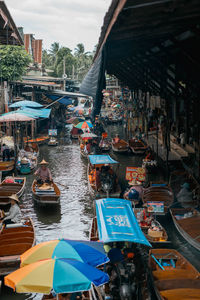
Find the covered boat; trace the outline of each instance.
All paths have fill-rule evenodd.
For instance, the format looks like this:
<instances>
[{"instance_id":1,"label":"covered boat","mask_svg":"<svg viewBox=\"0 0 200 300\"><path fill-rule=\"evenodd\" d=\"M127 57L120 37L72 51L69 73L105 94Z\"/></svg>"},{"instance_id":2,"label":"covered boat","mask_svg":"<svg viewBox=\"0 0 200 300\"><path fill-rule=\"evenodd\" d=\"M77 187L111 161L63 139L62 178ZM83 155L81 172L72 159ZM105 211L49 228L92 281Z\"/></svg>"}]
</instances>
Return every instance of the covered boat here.
<instances>
[{"instance_id":1,"label":"covered boat","mask_svg":"<svg viewBox=\"0 0 200 300\"><path fill-rule=\"evenodd\" d=\"M174 224L178 231L186 241L198 250L200 251L200 214L197 210L190 208L171 208L170 211Z\"/></svg>"},{"instance_id":2,"label":"covered boat","mask_svg":"<svg viewBox=\"0 0 200 300\"><path fill-rule=\"evenodd\" d=\"M117 141L117 143L112 140L112 149L114 152L123 153L127 153L129 150L129 145L125 140L121 139L120 139L118 143Z\"/></svg>"},{"instance_id":3,"label":"covered boat","mask_svg":"<svg viewBox=\"0 0 200 300\"><path fill-rule=\"evenodd\" d=\"M44 205L50 205L59 204L60 200L60 190L57 185L53 182L50 184L42 184L41 186L39 183L38 185L36 180L34 180L32 186L32 192L33 198L36 202L37 204Z\"/></svg>"},{"instance_id":4,"label":"covered boat","mask_svg":"<svg viewBox=\"0 0 200 300\"><path fill-rule=\"evenodd\" d=\"M104 197L108 197L108 195L111 197L119 197L121 192L121 188L118 182L117 171L114 166L119 164L118 163L118 162L113 159L108 155L89 155L88 174L88 180L89 190L92 197L96 197L100 198Z\"/></svg>"},{"instance_id":5,"label":"covered boat","mask_svg":"<svg viewBox=\"0 0 200 300\"><path fill-rule=\"evenodd\" d=\"M95 201L96 211L96 220L93 221L93 225L91 231L91 240L99 240L105 243L119 242L121 241L126 242L126 241L145 245L151 248L151 245L146 238L143 233L141 229L133 212L130 200L111 198L105 198L103 199L99 199Z\"/></svg>"},{"instance_id":6,"label":"covered boat","mask_svg":"<svg viewBox=\"0 0 200 300\"><path fill-rule=\"evenodd\" d=\"M131 150L134 154L144 154L146 151L148 147L149 146L145 145L143 141L135 138L134 138L130 140L129 141L129 146Z\"/></svg>"},{"instance_id":7,"label":"covered boat","mask_svg":"<svg viewBox=\"0 0 200 300\"><path fill-rule=\"evenodd\" d=\"M11 194L16 194L18 197L19 198L23 195L25 188L26 181L26 177L6 177L2 182L0 185L0 206L4 206L10 204L10 201L9 196L13 195Z\"/></svg>"},{"instance_id":8,"label":"covered boat","mask_svg":"<svg viewBox=\"0 0 200 300\"><path fill-rule=\"evenodd\" d=\"M149 204L152 203L152 204L157 203L163 203L164 207L164 213L167 213L168 209L172 204L174 200L174 196L171 187L164 183L158 184L153 184L149 187L143 190L143 197L142 199L144 204L149 203Z\"/></svg>"},{"instance_id":9,"label":"covered boat","mask_svg":"<svg viewBox=\"0 0 200 300\"><path fill-rule=\"evenodd\" d=\"M20 264L20 255L35 245L35 235L34 226L32 221L29 217L24 223L16 224L10 224L3 228L0 233L0 276L4 276L10 273L19 268Z\"/></svg>"},{"instance_id":10,"label":"covered boat","mask_svg":"<svg viewBox=\"0 0 200 300\"><path fill-rule=\"evenodd\" d=\"M151 277L152 283L156 293L158 299L163 300L174 300L179 299L184 300L200 299L200 274L189 261L188 261L177 251L173 249L152 249L149 253L149 267L151 271Z\"/></svg>"}]
</instances>

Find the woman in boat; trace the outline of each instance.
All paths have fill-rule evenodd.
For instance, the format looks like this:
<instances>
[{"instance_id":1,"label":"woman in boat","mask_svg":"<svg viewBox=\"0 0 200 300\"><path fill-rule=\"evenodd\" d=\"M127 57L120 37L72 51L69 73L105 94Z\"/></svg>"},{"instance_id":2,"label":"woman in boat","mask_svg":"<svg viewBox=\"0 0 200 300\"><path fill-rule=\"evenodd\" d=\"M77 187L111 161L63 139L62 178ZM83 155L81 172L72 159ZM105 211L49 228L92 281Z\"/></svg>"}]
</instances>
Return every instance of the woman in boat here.
<instances>
[{"instance_id":1,"label":"woman in boat","mask_svg":"<svg viewBox=\"0 0 200 300\"><path fill-rule=\"evenodd\" d=\"M10 209L6 217L1 218L2 222L2 224L6 225L8 224L21 223L21 217L22 219L21 211L19 207L19 200L16 194L14 194L9 197L11 201L11 205Z\"/></svg>"},{"instance_id":2,"label":"woman in boat","mask_svg":"<svg viewBox=\"0 0 200 300\"><path fill-rule=\"evenodd\" d=\"M119 143L120 141L119 135L117 134L116 134L114 139L113 137L113 143Z\"/></svg>"},{"instance_id":3,"label":"woman in boat","mask_svg":"<svg viewBox=\"0 0 200 300\"><path fill-rule=\"evenodd\" d=\"M34 175L39 177L39 179L37 181L38 184L49 183L53 182L52 181L52 176L50 171L48 167L47 168L48 163L49 162L47 162L43 159L40 163L40 167L38 169L34 174Z\"/></svg>"}]
</instances>

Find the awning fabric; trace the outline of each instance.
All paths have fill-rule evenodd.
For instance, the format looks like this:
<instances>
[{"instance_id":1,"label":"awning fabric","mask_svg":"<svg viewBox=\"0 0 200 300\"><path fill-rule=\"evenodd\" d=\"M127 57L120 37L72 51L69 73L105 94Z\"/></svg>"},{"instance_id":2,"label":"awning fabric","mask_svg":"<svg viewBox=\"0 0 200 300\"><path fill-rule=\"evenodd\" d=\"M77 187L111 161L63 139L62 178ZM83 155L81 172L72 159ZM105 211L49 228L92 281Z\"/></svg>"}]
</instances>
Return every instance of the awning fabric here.
<instances>
[{"instance_id":1,"label":"awning fabric","mask_svg":"<svg viewBox=\"0 0 200 300\"><path fill-rule=\"evenodd\" d=\"M102 199L96 200L96 211L99 240L105 243L114 242L126 241L131 242L142 244L151 247L151 245L146 238L143 233L137 221L132 209L131 202L128 200L120 199L108 198L106 199Z\"/></svg>"},{"instance_id":2,"label":"awning fabric","mask_svg":"<svg viewBox=\"0 0 200 300\"><path fill-rule=\"evenodd\" d=\"M18 114L22 114L28 117L36 119L39 117L37 116L33 116L33 114L29 112L24 111L26 110L19 109L18 110L12 111L11 111L7 113L2 114L1 116L5 116L12 115L17 113Z\"/></svg>"},{"instance_id":3,"label":"awning fabric","mask_svg":"<svg viewBox=\"0 0 200 300\"><path fill-rule=\"evenodd\" d=\"M99 114L103 97L102 91L105 87L106 83L105 78L105 48L103 47L99 54L99 55L96 59L88 72L82 82L80 88L80 92L87 95L92 96L94 102L92 114L93 117L98 114Z\"/></svg>"},{"instance_id":4,"label":"awning fabric","mask_svg":"<svg viewBox=\"0 0 200 300\"><path fill-rule=\"evenodd\" d=\"M50 94L46 95L48 98L54 101L58 100L59 98L63 97L62 99L58 101L58 102L67 106L73 104L74 100L75 99L72 99L66 96L60 95L48 95Z\"/></svg>"},{"instance_id":5,"label":"awning fabric","mask_svg":"<svg viewBox=\"0 0 200 300\"><path fill-rule=\"evenodd\" d=\"M42 105L41 104L34 101L24 100L21 101L18 101L8 106L11 108L24 107L28 107L41 108L44 106Z\"/></svg>"},{"instance_id":6,"label":"awning fabric","mask_svg":"<svg viewBox=\"0 0 200 300\"><path fill-rule=\"evenodd\" d=\"M36 109L30 108L24 107L26 108L22 108L20 111L21 113L25 112L23 113L27 113L31 115L33 116L31 117L45 118L49 118L51 111L51 109Z\"/></svg>"},{"instance_id":7,"label":"awning fabric","mask_svg":"<svg viewBox=\"0 0 200 300\"><path fill-rule=\"evenodd\" d=\"M108 155L89 155L89 159L91 164L95 165L106 164L114 164L119 163L113 159Z\"/></svg>"}]
</instances>

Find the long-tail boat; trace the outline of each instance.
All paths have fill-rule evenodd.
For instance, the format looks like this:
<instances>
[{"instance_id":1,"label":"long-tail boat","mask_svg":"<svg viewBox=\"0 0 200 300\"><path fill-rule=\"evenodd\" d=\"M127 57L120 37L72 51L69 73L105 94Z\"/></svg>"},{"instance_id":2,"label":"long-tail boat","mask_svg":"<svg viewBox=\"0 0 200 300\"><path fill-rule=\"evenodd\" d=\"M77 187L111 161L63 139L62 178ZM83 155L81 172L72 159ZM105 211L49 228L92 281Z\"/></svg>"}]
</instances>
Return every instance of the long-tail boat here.
<instances>
[{"instance_id":1,"label":"long-tail boat","mask_svg":"<svg viewBox=\"0 0 200 300\"><path fill-rule=\"evenodd\" d=\"M198 250L200 251L200 214L197 210L190 208L171 208L170 211L174 224L178 231L186 241Z\"/></svg>"},{"instance_id":2,"label":"long-tail boat","mask_svg":"<svg viewBox=\"0 0 200 300\"><path fill-rule=\"evenodd\" d=\"M5 206L11 203L10 202L9 196L13 195L11 194L16 194L18 197L19 198L23 195L25 188L26 181L26 177L6 177L2 182L0 185L0 206Z\"/></svg>"},{"instance_id":3,"label":"long-tail boat","mask_svg":"<svg viewBox=\"0 0 200 300\"><path fill-rule=\"evenodd\" d=\"M108 155L89 155L88 174L88 181L89 191L92 197L97 198L102 198L107 197L111 197L115 198L120 196L121 190L121 188L118 182L116 169L115 171L114 169L114 165L118 164L118 162L114 160ZM99 168L99 177L97 177L97 171ZM105 169L109 167L109 170Z\"/></svg>"},{"instance_id":4,"label":"long-tail boat","mask_svg":"<svg viewBox=\"0 0 200 300\"><path fill-rule=\"evenodd\" d=\"M34 180L32 186L32 193L34 201L38 204L43 205L50 205L59 204L60 200L60 190L57 185L53 182L50 184L37 184L37 182L38 181Z\"/></svg>"},{"instance_id":5,"label":"long-tail boat","mask_svg":"<svg viewBox=\"0 0 200 300\"><path fill-rule=\"evenodd\" d=\"M115 143L112 139L112 149L114 152L121 153L127 153L129 150L129 145L125 140L121 139L120 138L119 142Z\"/></svg>"},{"instance_id":6,"label":"long-tail boat","mask_svg":"<svg viewBox=\"0 0 200 300\"><path fill-rule=\"evenodd\" d=\"M153 285L154 289L158 299L163 300L175 300L182 299L186 300L200 299L200 274L191 263L184 258L179 252L173 249L153 249L149 251L149 266L151 273L151 278Z\"/></svg>"},{"instance_id":7,"label":"long-tail boat","mask_svg":"<svg viewBox=\"0 0 200 300\"><path fill-rule=\"evenodd\" d=\"M147 144L146 146L142 140L140 140L133 138L134 139L130 139L129 142L129 146L131 150L134 154L144 154L148 147Z\"/></svg>"},{"instance_id":8,"label":"long-tail boat","mask_svg":"<svg viewBox=\"0 0 200 300\"><path fill-rule=\"evenodd\" d=\"M32 221L29 217L23 224L10 224L3 227L0 233L0 276L4 276L10 273L19 268L20 264L20 255L35 245L35 235L34 226Z\"/></svg>"},{"instance_id":9,"label":"long-tail boat","mask_svg":"<svg viewBox=\"0 0 200 300\"><path fill-rule=\"evenodd\" d=\"M168 209L172 204L174 200L174 196L171 187L166 184L152 184L151 186L145 189L144 188L142 200L144 204L148 202L163 202L164 206L164 213L167 213Z\"/></svg>"}]
</instances>

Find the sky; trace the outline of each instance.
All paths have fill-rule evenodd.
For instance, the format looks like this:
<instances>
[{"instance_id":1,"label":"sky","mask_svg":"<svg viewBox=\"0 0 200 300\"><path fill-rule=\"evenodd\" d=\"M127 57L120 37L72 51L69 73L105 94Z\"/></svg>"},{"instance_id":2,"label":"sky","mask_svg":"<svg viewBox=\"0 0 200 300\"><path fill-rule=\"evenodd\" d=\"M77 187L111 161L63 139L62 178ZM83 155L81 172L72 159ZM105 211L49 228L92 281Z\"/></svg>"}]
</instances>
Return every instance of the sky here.
<instances>
[{"instance_id":1,"label":"sky","mask_svg":"<svg viewBox=\"0 0 200 300\"><path fill-rule=\"evenodd\" d=\"M97 43L99 38L104 16L108 9L111 2L111 0L4 0L7 6L17 27L24 27L24 33L31 33L35 34L35 39L43 39L43 48L48 50L53 42L59 42L60 45L68 47L73 50L78 43L84 43L86 51L92 51Z\"/></svg>"}]
</instances>

